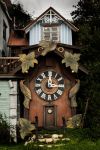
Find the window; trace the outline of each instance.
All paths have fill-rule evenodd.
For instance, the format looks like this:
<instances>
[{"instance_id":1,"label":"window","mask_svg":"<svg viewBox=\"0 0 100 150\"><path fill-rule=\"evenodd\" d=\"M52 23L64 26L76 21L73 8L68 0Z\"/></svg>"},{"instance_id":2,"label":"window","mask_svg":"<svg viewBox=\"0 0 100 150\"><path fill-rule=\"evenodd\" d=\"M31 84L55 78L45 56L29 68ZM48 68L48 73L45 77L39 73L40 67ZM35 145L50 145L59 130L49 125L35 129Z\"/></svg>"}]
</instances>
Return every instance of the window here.
<instances>
[{"instance_id":1,"label":"window","mask_svg":"<svg viewBox=\"0 0 100 150\"><path fill-rule=\"evenodd\" d=\"M6 42L6 32L7 26L5 22L3 20L3 38Z\"/></svg>"},{"instance_id":2,"label":"window","mask_svg":"<svg viewBox=\"0 0 100 150\"><path fill-rule=\"evenodd\" d=\"M43 31L42 38L43 40L50 41L50 40L58 42L59 40L59 27L43 27Z\"/></svg>"},{"instance_id":3,"label":"window","mask_svg":"<svg viewBox=\"0 0 100 150\"><path fill-rule=\"evenodd\" d=\"M60 20L62 20L61 17L60 17L53 11L51 10L47 12L42 18L42 23L46 23L47 24L51 23L55 24L59 23Z\"/></svg>"}]
</instances>

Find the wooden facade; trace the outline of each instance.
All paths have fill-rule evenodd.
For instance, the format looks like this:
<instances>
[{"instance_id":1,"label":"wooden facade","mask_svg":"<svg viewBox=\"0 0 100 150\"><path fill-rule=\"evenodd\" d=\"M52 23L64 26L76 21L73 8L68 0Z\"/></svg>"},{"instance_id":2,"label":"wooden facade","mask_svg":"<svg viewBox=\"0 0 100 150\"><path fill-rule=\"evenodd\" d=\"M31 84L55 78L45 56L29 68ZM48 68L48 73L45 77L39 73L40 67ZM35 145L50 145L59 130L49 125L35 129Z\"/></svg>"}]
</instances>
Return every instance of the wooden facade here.
<instances>
[{"instance_id":1,"label":"wooden facade","mask_svg":"<svg viewBox=\"0 0 100 150\"><path fill-rule=\"evenodd\" d=\"M63 71L63 67L60 63L59 59L61 59L58 56L53 57L55 55L53 54L49 55L49 59L48 61L48 56L44 58L44 63L43 65L43 60L40 60L38 65L40 66L35 70L35 74L33 71L32 78L30 81L29 85L32 95L32 99L30 103L29 116L29 121L30 119L33 123L35 120L35 116L38 116L39 124L40 127L54 127L58 126L59 127L63 126L62 118L64 117L66 120L70 117L72 116L71 108L70 105L70 101L68 97L68 93L70 89L74 84L75 83L75 79L71 77L70 78L66 77L68 76L68 73ZM51 100L53 99L48 100L48 96L44 101L44 99L40 97L42 96L37 95L35 88L35 83L37 76L46 71L53 71L57 73L61 74L61 75L64 79L64 83L65 87L63 93L55 100ZM46 90L49 91L48 89L48 88L45 87L48 81L44 81L41 86L44 86L41 88L45 88L45 92L45 93L49 93L50 92L46 92ZM53 89L53 93L57 91L56 87L52 87L50 90L51 94L52 92ZM50 109L52 111L49 113ZM42 91L41 94L43 94ZM56 61L55 58L55 57L56 57ZM46 80L46 78L44 79Z\"/></svg>"},{"instance_id":2,"label":"wooden facade","mask_svg":"<svg viewBox=\"0 0 100 150\"><path fill-rule=\"evenodd\" d=\"M66 121L71 117L76 114L77 105L76 101L72 105L70 94L71 89L77 84L76 74L71 72L73 71L68 66L66 69L65 64L61 63L65 53L66 52L79 54L79 47L73 46L72 35L73 32L77 32L78 30L74 25L64 18L54 9L51 7L48 9L35 20L32 21L29 25L22 29L16 29L10 33L10 36L8 41L8 45L10 49L9 57L0 57L0 107L2 107L1 112L6 113L10 123L16 125L17 120L22 117L27 119L34 123L36 117L38 117L38 126L48 128L63 127L64 119ZM19 54L24 54L28 55L28 54L34 51L35 57L38 60L38 64L35 64L33 68L31 66L28 72L22 73L21 66L21 61L19 61ZM56 47L52 51L48 51L44 56L41 55L44 49L39 45L40 41L48 39L47 41L52 41L56 43ZM26 86L30 92L30 96L29 107L24 108L23 104L24 100L25 93L21 92L20 81L24 81ZM87 73L87 70L79 63L79 70L83 71L83 72ZM6 95L4 93L7 91Z\"/></svg>"}]
</instances>

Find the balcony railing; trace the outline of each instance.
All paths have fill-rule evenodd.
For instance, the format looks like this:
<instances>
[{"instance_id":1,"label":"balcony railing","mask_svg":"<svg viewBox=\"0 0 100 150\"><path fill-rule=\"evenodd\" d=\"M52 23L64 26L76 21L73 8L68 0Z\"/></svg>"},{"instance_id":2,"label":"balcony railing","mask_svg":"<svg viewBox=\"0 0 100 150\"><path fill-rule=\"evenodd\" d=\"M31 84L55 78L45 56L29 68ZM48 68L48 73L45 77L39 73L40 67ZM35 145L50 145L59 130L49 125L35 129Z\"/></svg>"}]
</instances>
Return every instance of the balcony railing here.
<instances>
[{"instance_id":1,"label":"balcony railing","mask_svg":"<svg viewBox=\"0 0 100 150\"><path fill-rule=\"evenodd\" d=\"M14 73L15 69L20 66L19 57L0 57L0 74L5 74Z\"/></svg>"}]
</instances>

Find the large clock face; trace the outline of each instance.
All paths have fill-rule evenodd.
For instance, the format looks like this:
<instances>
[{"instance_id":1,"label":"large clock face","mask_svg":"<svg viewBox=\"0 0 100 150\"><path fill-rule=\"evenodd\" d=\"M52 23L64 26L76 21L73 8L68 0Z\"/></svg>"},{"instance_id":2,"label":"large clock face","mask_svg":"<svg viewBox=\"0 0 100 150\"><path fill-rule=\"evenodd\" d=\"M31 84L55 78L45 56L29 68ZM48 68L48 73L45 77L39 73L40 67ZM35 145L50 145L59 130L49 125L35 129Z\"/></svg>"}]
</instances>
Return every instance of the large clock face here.
<instances>
[{"instance_id":1,"label":"large clock face","mask_svg":"<svg viewBox=\"0 0 100 150\"><path fill-rule=\"evenodd\" d=\"M36 78L35 83L35 90L37 94L40 98L45 100L47 101L51 101L56 100L63 94L64 88L64 80L61 74L60 74L56 72L51 70L46 70L48 71L43 72Z\"/></svg>"}]
</instances>

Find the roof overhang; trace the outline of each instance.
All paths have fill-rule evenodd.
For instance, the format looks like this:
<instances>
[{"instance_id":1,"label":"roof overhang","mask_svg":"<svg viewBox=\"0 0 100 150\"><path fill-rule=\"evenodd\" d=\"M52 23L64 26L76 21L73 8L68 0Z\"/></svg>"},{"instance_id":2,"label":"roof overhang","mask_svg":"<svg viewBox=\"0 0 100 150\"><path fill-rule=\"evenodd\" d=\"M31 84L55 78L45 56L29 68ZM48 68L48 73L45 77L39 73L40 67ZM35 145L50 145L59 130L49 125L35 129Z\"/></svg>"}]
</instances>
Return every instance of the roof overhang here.
<instances>
[{"instance_id":1,"label":"roof overhang","mask_svg":"<svg viewBox=\"0 0 100 150\"><path fill-rule=\"evenodd\" d=\"M50 7L38 17L34 20L32 21L30 21L32 22L28 24L24 29L27 34L33 26L47 13L50 9L56 13L64 22L65 24L75 32L79 31L79 29L73 25L70 21L66 19L52 7Z\"/></svg>"},{"instance_id":2,"label":"roof overhang","mask_svg":"<svg viewBox=\"0 0 100 150\"><path fill-rule=\"evenodd\" d=\"M64 55L66 51L72 53L72 54L76 53L79 54L79 48L74 46L63 44L59 43L55 46L57 47L53 50L48 52L46 55L48 54L52 55L54 53L62 59L64 58ZM23 54L28 54L34 51L35 53L35 57L38 59L40 56L43 57L42 53L44 50L42 46L41 48L41 46L37 44L38 45L27 46L29 47L22 48ZM10 75L6 74L9 76L16 76L18 77L17 73L21 71L21 63L20 61L18 66L17 64L17 67L12 71L11 75L9 74ZM86 74L89 74L89 72L83 65L79 63L79 70L80 70ZM6 75L1 75L3 74L0 75L2 79L3 77L4 76L5 76L4 79L5 77L6 79ZM19 57L16 58L19 59Z\"/></svg>"},{"instance_id":3,"label":"roof overhang","mask_svg":"<svg viewBox=\"0 0 100 150\"><path fill-rule=\"evenodd\" d=\"M56 49L51 52L54 52L55 53L63 59L64 58L64 54L66 50L67 51L71 53L80 53L80 48L75 46L68 45L60 43L58 43ZM27 53L34 51L37 59L40 55L41 57L41 54L43 50L44 49L40 49L40 47L37 43L36 45L33 45L26 48L22 48L23 53L29 54ZM79 70L80 70L86 74L89 74L89 72L83 65L79 63Z\"/></svg>"}]
</instances>

